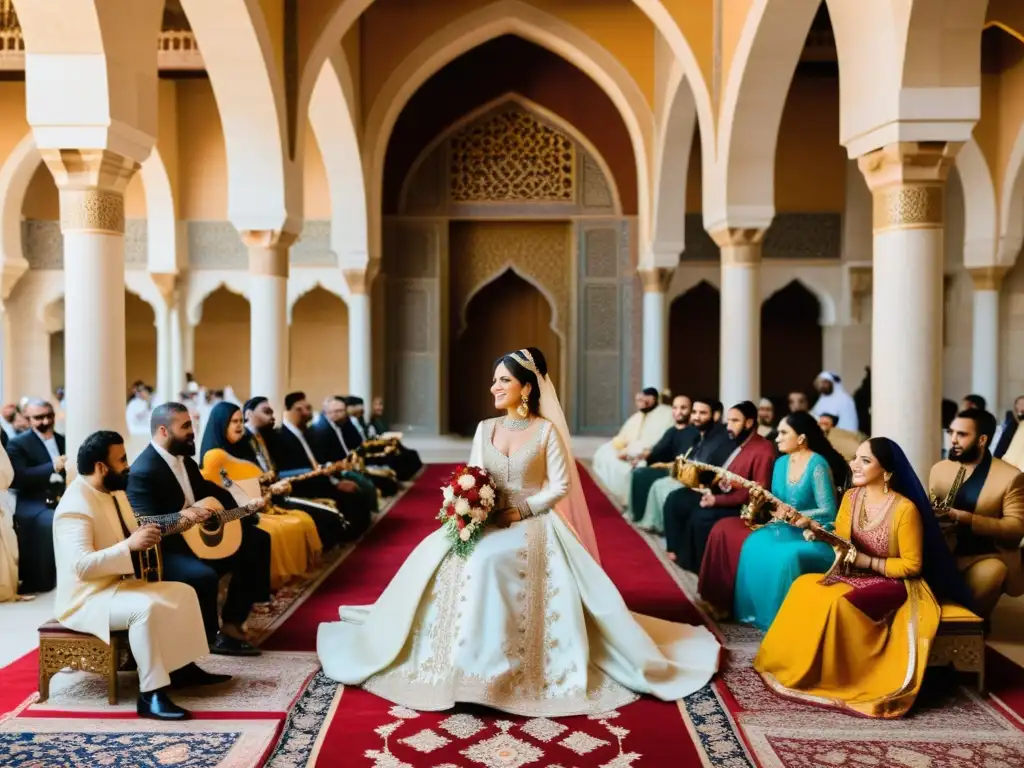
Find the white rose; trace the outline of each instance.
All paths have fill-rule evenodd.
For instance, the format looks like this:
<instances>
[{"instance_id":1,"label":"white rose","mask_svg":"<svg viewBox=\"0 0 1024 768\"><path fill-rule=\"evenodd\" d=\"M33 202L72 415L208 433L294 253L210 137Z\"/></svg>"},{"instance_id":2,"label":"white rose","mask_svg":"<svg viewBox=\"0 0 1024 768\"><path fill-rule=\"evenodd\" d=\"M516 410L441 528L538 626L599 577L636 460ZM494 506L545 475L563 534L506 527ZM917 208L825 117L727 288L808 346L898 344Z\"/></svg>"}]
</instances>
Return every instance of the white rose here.
<instances>
[{"instance_id":1,"label":"white rose","mask_svg":"<svg viewBox=\"0 0 1024 768\"><path fill-rule=\"evenodd\" d=\"M472 535L472 532L468 526L460 530L459 535L460 539L464 542L468 541Z\"/></svg>"},{"instance_id":2,"label":"white rose","mask_svg":"<svg viewBox=\"0 0 1024 768\"><path fill-rule=\"evenodd\" d=\"M443 498L445 502L449 502L453 501L455 497L453 489L449 485L443 486Z\"/></svg>"},{"instance_id":3,"label":"white rose","mask_svg":"<svg viewBox=\"0 0 1024 768\"><path fill-rule=\"evenodd\" d=\"M475 479L472 475L468 474L464 474L459 478L458 483L461 488L465 490L469 490L473 488L475 484Z\"/></svg>"},{"instance_id":4,"label":"white rose","mask_svg":"<svg viewBox=\"0 0 1024 768\"><path fill-rule=\"evenodd\" d=\"M489 485L485 485L480 488L479 493L480 497L483 502L493 502L495 497L495 493L493 488Z\"/></svg>"},{"instance_id":5,"label":"white rose","mask_svg":"<svg viewBox=\"0 0 1024 768\"><path fill-rule=\"evenodd\" d=\"M464 517L470 514L471 506L469 502L466 499L460 498L455 501L454 508L455 513L461 517Z\"/></svg>"},{"instance_id":6,"label":"white rose","mask_svg":"<svg viewBox=\"0 0 1024 768\"><path fill-rule=\"evenodd\" d=\"M488 515L488 510L484 508L480 507L475 507L471 510L470 514L473 520L477 522L483 522Z\"/></svg>"}]
</instances>

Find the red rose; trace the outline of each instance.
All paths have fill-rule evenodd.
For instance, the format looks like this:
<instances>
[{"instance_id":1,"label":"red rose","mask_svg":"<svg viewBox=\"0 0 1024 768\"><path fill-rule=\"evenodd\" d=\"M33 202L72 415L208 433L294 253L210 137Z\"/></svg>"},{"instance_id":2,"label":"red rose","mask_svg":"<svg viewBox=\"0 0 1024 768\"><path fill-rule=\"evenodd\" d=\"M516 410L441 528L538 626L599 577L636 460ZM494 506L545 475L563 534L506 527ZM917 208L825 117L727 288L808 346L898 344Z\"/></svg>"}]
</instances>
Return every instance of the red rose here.
<instances>
[{"instance_id":1,"label":"red rose","mask_svg":"<svg viewBox=\"0 0 1024 768\"><path fill-rule=\"evenodd\" d=\"M467 492L464 497L472 506L478 503L480 499L479 490L475 487Z\"/></svg>"},{"instance_id":2,"label":"red rose","mask_svg":"<svg viewBox=\"0 0 1024 768\"><path fill-rule=\"evenodd\" d=\"M464 517L457 517L456 520L457 526L460 530L466 527L467 523Z\"/></svg>"}]
</instances>

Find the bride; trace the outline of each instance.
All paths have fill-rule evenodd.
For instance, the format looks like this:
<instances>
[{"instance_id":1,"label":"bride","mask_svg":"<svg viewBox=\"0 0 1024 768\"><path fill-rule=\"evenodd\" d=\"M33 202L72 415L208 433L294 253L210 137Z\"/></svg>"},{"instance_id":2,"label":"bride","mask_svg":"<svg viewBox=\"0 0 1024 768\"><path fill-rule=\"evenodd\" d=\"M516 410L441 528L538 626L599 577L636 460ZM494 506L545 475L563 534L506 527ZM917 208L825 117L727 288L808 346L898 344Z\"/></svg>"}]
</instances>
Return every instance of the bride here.
<instances>
[{"instance_id":1,"label":"bride","mask_svg":"<svg viewBox=\"0 0 1024 768\"><path fill-rule=\"evenodd\" d=\"M703 688L718 669L719 645L707 628L676 624L630 612L613 583L599 565L595 536L581 488L565 421L541 351L531 348L514 352L496 361L491 389L496 407L506 415L481 422L474 436L470 464L488 469L498 487L497 526L489 527L465 560L450 551L451 543L441 528L420 542L374 605L340 608L341 621L320 625L317 646L325 674L342 684L359 686L394 703L421 710L445 710L460 702L480 704L517 715L554 717L599 713L628 704L644 693L671 702Z\"/></svg>"}]
</instances>

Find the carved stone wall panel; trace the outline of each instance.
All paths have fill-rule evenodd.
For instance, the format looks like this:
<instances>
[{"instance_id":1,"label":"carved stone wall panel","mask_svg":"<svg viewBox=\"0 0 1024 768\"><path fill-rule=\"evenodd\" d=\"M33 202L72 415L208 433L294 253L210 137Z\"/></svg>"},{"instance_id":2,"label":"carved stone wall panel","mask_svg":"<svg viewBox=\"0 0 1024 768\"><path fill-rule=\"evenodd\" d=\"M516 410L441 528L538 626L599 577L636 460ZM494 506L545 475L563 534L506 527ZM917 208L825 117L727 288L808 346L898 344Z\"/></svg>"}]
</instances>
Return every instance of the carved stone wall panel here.
<instances>
[{"instance_id":1,"label":"carved stone wall panel","mask_svg":"<svg viewBox=\"0 0 1024 768\"><path fill-rule=\"evenodd\" d=\"M237 230L229 221L189 221L187 227L189 265L191 269L213 269L248 270L248 252Z\"/></svg>"},{"instance_id":2,"label":"carved stone wall panel","mask_svg":"<svg viewBox=\"0 0 1024 768\"><path fill-rule=\"evenodd\" d=\"M614 199L606 177L596 160L587 152L581 149L579 153L582 167L581 204L585 209L595 209L603 211L612 209L614 205Z\"/></svg>"},{"instance_id":3,"label":"carved stone wall panel","mask_svg":"<svg viewBox=\"0 0 1024 768\"><path fill-rule=\"evenodd\" d=\"M63 253L63 238L59 221L51 220L38 220L30 219L22 222L22 240L24 256L30 268L40 270L63 269L64 264Z\"/></svg>"},{"instance_id":4,"label":"carved stone wall panel","mask_svg":"<svg viewBox=\"0 0 1024 768\"><path fill-rule=\"evenodd\" d=\"M126 269L145 270L148 266L148 221L144 219L128 219L126 223L124 256Z\"/></svg>"},{"instance_id":5,"label":"carved stone wall panel","mask_svg":"<svg viewBox=\"0 0 1024 768\"><path fill-rule=\"evenodd\" d=\"M385 220L383 249L384 269L388 274L401 278L418 279L436 277L439 273L440 228L446 226L448 222L433 222L409 221L398 219Z\"/></svg>"},{"instance_id":6,"label":"carved stone wall panel","mask_svg":"<svg viewBox=\"0 0 1024 768\"><path fill-rule=\"evenodd\" d=\"M584 356L580 384L583 405L579 429L580 433L605 433L614 434L621 423L618 418L620 410L620 381L621 375L619 354L599 354L589 353Z\"/></svg>"},{"instance_id":7,"label":"carved stone wall panel","mask_svg":"<svg viewBox=\"0 0 1024 768\"><path fill-rule=\"evenodd\" d=\"M840 213L782 213L776 215L772 224L766 232L763 247L763 259L794 259L837 260L841 259L842 239L842 218Z\"/></svg>"},{"instance_id":8,"label":"carved stone wall panel","mask_svg":"<svg viewBox=\"0 0 1024 768\"><path fill-rule=\"evenodd\" d=\"M331 247L331 220L308 220L304 222L300 238L291 246L289 258L291 264L305 266L321 266L332 267L337 266L338 260Z\"/></svg>"},{"instance_id":9,"label":"carved stone wall panel","mask_svg":"<svg viewBox=\"0 0 1024 768\"><path fill-rule=\"evenodd\" d=\"M394 352L392 368L390 374L391 390L388 396L389 407L392 411L393 426L401 431L437 433L440 428L437 400L437 386L439 371L437 358L433 355L417 355L404 352Z\"/></svg>"},{"instance_id":10,"label":"carved stone wall panel","mask_svg":"<svg viewBox=\"0 0 1024 768\"><path fill-rule=\"evenodd\" d=\"M515 107L496 111L456 133L449 141L449 197L454 202L507 201L576 202L575 169L576 147L572 139L543 122L530 112Z\"/></svg>"},{"instance_id":11,"label":"carved stone wall panel","mask_svg":"<svg viewBox=\"0 0 1024 768\"><path fill-rule=\"evenodd\" d=\"M437 279L419 280L405 280L389 278L386 285L388 348L388 401L393 404L393 419L397 428L437 432L440 428L438 408L439 399L440 361L438 338L439 312L439 287Z\"/></svg>"},{"instance_id":12,"label":"carved stone wall panel","mask_svg":"<svg viewBox=\"0 0 1024 768\"><path fill-rule=\"evenodd\" d=\"M584 235L584 249L585 277L590 278L616 278L619 272L618 268L619 250L618 245L619 233L616 227L592 228L587 230Z\"/></svg>"},{"instance_id":13,"label":"carved stone wall panel","mask_svg":"<svg viewBox=\"0 0 1024 768\"><path fill-rule=\"evenodd\" d=\"M451 304L455 317L460 319L473 295L482 287L510 267L540 287L553 301L556 314L554 326L562 334L567 336L570 302L571 226L564 222L490 222L456 222L452 224L450 237L451 269Z\"/></svg>"},{"instance_id":14,"label":"carved stone wall panel","mask_svg":"<svg viewBox=\"0 0 1024 768\"><path fill-rule=\"evenodd\" d=\"M619 328L620 324L619 307L619 287L615 285L599 285L586 285L583 290L583 345L587 352L600 352L617 353L619 348Z\"/></svg>"},{"instance_id":15,"label":"carved stone wall panel","mask_svg":"<svg viewBox=\"0 0 1024 768\"><path fill-rule=\"evenodd\" d=\"M395 318L395 342L396 348L408 353L426 354L431 352L431 316L433 285L420 285L405 282L400 300L401 306L400 315Z\"/></svg>"}]
</instances>

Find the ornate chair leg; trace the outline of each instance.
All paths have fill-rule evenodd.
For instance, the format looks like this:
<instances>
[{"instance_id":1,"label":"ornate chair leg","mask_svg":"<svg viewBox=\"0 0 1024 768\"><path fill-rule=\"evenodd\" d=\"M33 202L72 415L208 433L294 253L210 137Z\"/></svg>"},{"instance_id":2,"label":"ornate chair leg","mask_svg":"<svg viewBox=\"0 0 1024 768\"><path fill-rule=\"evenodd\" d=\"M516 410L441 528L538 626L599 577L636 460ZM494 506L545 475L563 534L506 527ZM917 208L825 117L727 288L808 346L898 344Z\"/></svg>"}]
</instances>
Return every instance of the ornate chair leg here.
<instances>
[{"instance_id":1,"label":"ornate chair leg","mask_svg":"<svg viewBox=\"0 0 1024 768\"><path fill-rule=\"evenodd\" d=\"M49 697L49 686L52 673L46 668L45 663L46 653L41 649L38 681L39 691L39 703L43 703L47 701Z\"/></svg>"}]
</instances>

